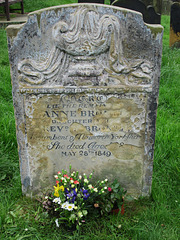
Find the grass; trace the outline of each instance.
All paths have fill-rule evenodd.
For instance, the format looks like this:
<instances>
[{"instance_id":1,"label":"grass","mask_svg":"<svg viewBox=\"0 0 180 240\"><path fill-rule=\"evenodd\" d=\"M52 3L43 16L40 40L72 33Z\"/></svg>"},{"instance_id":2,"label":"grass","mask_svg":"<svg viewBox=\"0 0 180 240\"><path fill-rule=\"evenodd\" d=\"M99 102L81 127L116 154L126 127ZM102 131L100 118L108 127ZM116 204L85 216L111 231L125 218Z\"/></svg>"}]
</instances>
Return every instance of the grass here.
<instances>
[{"instance_id":1,"label":"grass","mask_svg":"<svg viewBox=\"0 0 180 240\"><path fill-rule=\"evenodd\" d=\"M152 194L149 199L141 198L132 202L126 203L126 211L124 216L109 216L105 218L94 219L93 215L79 231L72 231L65 228L57 229L42 209L39 202L22 196L21 187L15 129L15 125L11 92L11 88L10 71L5 30L0 28L0 44L1 48L0 57L0 104L1 108L0 123L0 222L0 239L16 240L20 240L24 239L33 240L49 239L54 240L59 239L110 240L114 239L131 240L159 240L163 239L172 240L177 240L179 237L178 227L179 215L179 178L180 174L179 161L179 104L180 88L179 84L180 74L180 49L170 49L168 45L169 37L169 16L162 16L162 23L164 27L163 48L159 101L157 116L153 179L152 188ZM56 0L48 1L25 1L25 9L34 10L52 5L58 5ZM60 1L63 4L68 1Z\"/></svg>"},{"instance_id":2,"label":"grass","mask_svg":"<svg viewBox=\"0 0 180 240\"><path fill-rule=\"evenodd\" d=\"M60 5L69 4L78 3L78 0L59 0L61 1L53 0L45 0L47 1L40 0L36 1L38 0L25 0L23 1L24 3L24 8L25 12L30 12L38 10L43 8L47 8L47 7ZM20 8L19 5L20 7L19 3L13 5L9 8L15 9L16 8ZM105 4L110 4L110 0L105 0ZM0 8L0 12L4 11L2 10L4 9Z\"/></svg>"}]
</instances>

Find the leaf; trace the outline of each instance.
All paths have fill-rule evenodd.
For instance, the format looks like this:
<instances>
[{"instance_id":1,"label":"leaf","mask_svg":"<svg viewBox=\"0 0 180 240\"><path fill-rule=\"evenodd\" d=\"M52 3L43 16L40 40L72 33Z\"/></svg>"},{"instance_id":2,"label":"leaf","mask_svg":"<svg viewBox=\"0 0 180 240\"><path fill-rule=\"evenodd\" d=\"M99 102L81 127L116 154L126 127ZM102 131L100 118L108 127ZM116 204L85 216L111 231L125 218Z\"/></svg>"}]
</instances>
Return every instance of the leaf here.
<instances>
[{"instance_id":1,"label":"leaf","mask_svg":"<svg viewBox=\"0 0 180 240\"><path fill-rule=\"evenodd\" d=\"M68 221L68 218L64 217L62 217L57 220L62 221L64 220Z\"/></svg>"},{"instance_id":2,"label":"leaf","mask_svg":"<svg viewBox=\"0 0 180 240\"><path fill-rule=\"evenodd\" d=\"M15 218L17 216L11 211L8 213L13 217Z\"/></svg>"},{"instance_id":3,"label":"leaf","mask_svg":"<svg viewBox=\"0 0 180 240\"><path fill-rule=\"evenodd\" d=\"M118 189L113 189L113 192L117 193L118 191Z\"/></svg>"},{"instance_id":4,"label":"leaf","mask_svg":"<svg viewBox=\"0 0 180 240\"><path fill-rule=\"evenodd\" d=\"M29 235L25 235L17 238L17 240L21 240L25 238L28 238L35 235L33 234L27 234Z\"/></svg>"},{"instance_id":5,"label":"leaf","mask_svg":"<svg viewBox=\"0 0 180 240\"><path fill-rule=\"evenodd\" d=\"M6 178L6 174L2 175L4 176L1 176L0 181L4 180Z\"/></svg>"},{"instance_id":6,"label":"leaf","mask_svg":"<svg viewBox=\"0 0 180 240\"><path fill-rule=\"evenodd\" d=\"M111 197L112 200L115 196L112 192Z\"/></svg>"},{"instance_id":7,"label":"leaf","mask_svg":"<svg viewBox=\"0 0 180 240\"><path fill-rule=\"evenodd\" d=\"M111 205L109 203L105 208L106 212L110 212L111 210Z\"/></svg>"}]
</instances>

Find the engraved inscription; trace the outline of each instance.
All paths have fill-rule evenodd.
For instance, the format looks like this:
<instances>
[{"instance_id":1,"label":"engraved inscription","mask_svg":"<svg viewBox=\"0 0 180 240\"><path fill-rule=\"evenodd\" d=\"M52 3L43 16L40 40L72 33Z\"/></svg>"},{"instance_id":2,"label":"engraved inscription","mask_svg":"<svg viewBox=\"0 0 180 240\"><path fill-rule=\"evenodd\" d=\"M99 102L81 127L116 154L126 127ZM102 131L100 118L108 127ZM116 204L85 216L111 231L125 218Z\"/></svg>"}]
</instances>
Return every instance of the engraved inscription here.
<instances>
[{"instance_id":1,"label":"engraved inscription","mask_svg":"<svg viewBox=\"0 0 180 240\"><path fill-rule=\"evenodd\" d=\"M93 94L95 95L78 94L74 95L70 94L55 95L39 95L34 102L35 98L33 94L27 95L26 100L26 117L26 127L28 130L27 137L29 144L30 152L33 148L33 145L37 145L39 149L43 144L44 148L44 154L49 153L53 154L56 152L61 158L72 157L86 157L91 159L95 157L116 158L123 160L131 160L136 159L140 160L137 156L143 155L143 135L145 124L145 116L146 94L138 93L134 94L126 93L128 94L107 95ZM126 151L133 152L135 148L139 149L136 154L127 154ZM28 106L31 106L31 116L29 116L29 110Z\"/></svg>"}]
</instances>

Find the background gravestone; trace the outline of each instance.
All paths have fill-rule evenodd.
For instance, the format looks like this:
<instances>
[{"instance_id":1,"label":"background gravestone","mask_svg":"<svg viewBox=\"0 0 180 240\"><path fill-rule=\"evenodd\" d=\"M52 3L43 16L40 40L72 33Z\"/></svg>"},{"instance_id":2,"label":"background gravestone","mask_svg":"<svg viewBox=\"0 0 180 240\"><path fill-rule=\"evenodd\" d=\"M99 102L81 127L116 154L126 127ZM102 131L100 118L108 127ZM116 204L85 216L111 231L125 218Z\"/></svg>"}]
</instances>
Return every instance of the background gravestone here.
<instances>
[{"instance_id":1,"label":"background gravestone","mask_svg":"<svg viewBox=\"0 0 180 240\"><path fill-rule=\"evenodd\" d=\"M151 189L154 145L155 137L155 126L159 83L162 40L162 25L146 25L143 21L141 14L130 10L110 6L90 4L73 4L43 9L30 14L27 23L17 26L9 26L7 30L13 92L13 98L16 122L23 194L36 194L55 184L53 175L63 168L68 169L70 163L73 170L89 173L94 171L94 179L108 178L110 180L117 179L128 191L133 196L149 196Z\"/></svg>"},{"instance_id":2,"label":"background gravestone","mask_svg":"<svg viewBox=\"0 0 180 240\"><path fill-rule=\"evenodd\" d=\"M164 0L153 0L152 3L148 4L149 5L153 5L154 8L157 13L161 14L162 12L162 1Z\"/></svg>"},{"instance_id":3,"label":"background gravestone","mask_svg":"<svg viewBox=\"0 0 180 240\"><path fill-rule=\"evenodd\" d=\"M78 0L78 3L95 3L104 4L104 0Z\"/></svg>"},{"instance_id":4,"label":"background gravestone","mask_svg":"<svg viewBox=\"0 0 180 240\"><path fill-rule=\"evenodd\" d=\"M153 6L149 5L148 7L147 5L147 18L146 22L152 24L160 24L161 22L161 15L155 12L155 10Z\"/></svg>"},{"instance_id":5,"label":"background gravestone","mask_svg":"<svg viewBox=\"0 0 180 240\"><path fill-rule=\"evenodd\" d=\"M180 48L180 1L178 2L174 2L171 7L171 11L170 24L170 41L169 43L170 47L176 47Z\"/></svg>"},{"instance_id":6,"label":"background gravestone","mask_svg":"<svg viewBox=\"0 0 180 240\"><path fill-rule=\"evenodd\" d=\"M156 12L161 14L162 5L162 1L164 0L139 0L142 2L147 6L152 5L154 8Z\"/></svg>"},{"instance_id":7,"label":"background gravestone","mask_svg":"<svg viewBox=\"0 0 180 240\"><path fill-rule=\"evenodd\" d=\"M162 9L161 13L165 15L170 15L170 10L172 2L171 0L162 0Z\"/></svg>"},{"instance_id":8,"label":"background gravestone","mask_svg":"<svg viewBox=\"0 0 180 240\"><path fill-rule=\"evenodd\" d=\"M139 0L139 2L142 2L146 7L150 6L154 6L152 7L154 8L156 13L161 14L162 12L162 6L165 0ZM110 4L111 4L116 1L114 0L110 0ZM171 0L167 0L169 1Z\"/></svg>"},{"instance_id":9,"label":"background gravestone","mask_svg":"<svg viewBox=\"0 0 180 240\"><path fill-rule=\"evenodd\" d=\"M115 6L126 8L142 13L143 17L143 19L146 23L155 24L159 24L161 21L161 15L155 12L153 5L152 7L151 5L146 7L146 5L142 2L139 0L115 0L117 1L112 1L112 5Z\"/></svg>"}]
</instances>

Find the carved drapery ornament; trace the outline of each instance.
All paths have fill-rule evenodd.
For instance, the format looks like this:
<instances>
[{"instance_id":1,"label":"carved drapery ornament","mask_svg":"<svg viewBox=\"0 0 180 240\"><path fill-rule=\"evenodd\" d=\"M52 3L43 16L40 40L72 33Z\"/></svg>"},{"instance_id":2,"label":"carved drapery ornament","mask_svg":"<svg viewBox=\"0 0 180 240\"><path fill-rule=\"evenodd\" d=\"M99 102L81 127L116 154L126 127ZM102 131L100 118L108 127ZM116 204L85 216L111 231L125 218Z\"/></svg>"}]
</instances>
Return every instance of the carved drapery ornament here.
<instances>
[{"instance_id":1,"label":"carved drapery ornament","mask_svg":"<svg viewBox=\"0 0 180 240\"><path fill-rule=\"evenodd\" d=\"M70 85L74 86L79 85L117 85L121 84L128 85L138 84L143 85L151 84L151 77L152 67L150 63L142 61L141 59L131 62L123 57L123 52L121 26L118 18L113 15L100 15L93 6L86 8L81 6L72 14L69 22L60 21L54 24L52 31L52 37L54 44L49 56L45 62L36 61L32 59L25 59L18 64L19 76L22 83L26 83L32 85L45 85L47 81L53 86L63 86Z\"/></svg>"}]
</instances>

